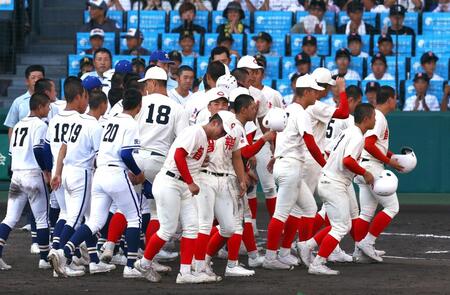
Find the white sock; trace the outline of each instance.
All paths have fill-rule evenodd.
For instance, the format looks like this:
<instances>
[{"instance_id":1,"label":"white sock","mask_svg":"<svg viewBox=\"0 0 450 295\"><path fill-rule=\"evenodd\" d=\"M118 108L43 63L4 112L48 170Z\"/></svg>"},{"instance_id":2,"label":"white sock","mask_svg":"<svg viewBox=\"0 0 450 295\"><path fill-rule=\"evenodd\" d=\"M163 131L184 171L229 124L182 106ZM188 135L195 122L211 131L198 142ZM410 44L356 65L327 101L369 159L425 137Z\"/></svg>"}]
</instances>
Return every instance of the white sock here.
<instances>
[{"instance_id":1,"label":"white sock","mask_svg":"<svg viewBox=\"0 0 450 295\"><path fill-rule=\"evenodd\" d=\"M279 253L280 256L284 257L290 254L290 250L292 249L288 248L285 248L281 247Z\"/></svg>"},{"instance_id":2,"label":"white sock","mask_svg":"<svg viewBox=\"0 0 450 295\"><path fill-rule=\"evenodd\" d=\"M318 246L317 243L314 238L309 239L307 242L306 240L306 245L311 249L313 250Z\"/></svg>"},{"instance_id":3,"label":"white sock","mask_svg":"<svg viewBox=\"0 0 450 295\"><path fill-rule=\"evenodd\" d=\"M208 255L206 255L205 258L205 264L210 264L212 259L212 257Z\"/></svg>"},{"instance_id":4,"label":"white sock","mask_svg":"<svg viewBox=\"0 0 450 295\"><path fill-rule=\"evenodd\" d=\"M253 250L255 251L248 252L248 257L252 259L256 259L258 256L258 252L257 250Z\"/></svg>"},{"instance_id":5,"label":"white sock","mask_svg":"<svg viewBox=\"0 0 450 295\"><path fill-rule=\"evenodd\" d=\"M327 261L327 259L318 255L317 255L314 260L313 263L315 265L321 264L325 264Z\"/></svg>"},{"instance_id":6,"label":"white sock","mask_svg":"<svg viewBox=\"0 0 450 295\"><path fill-rule=\"evenodd\" d=\"M275 250L271 250L267 249L266 252L265 257L266 255L267 259L272 260L276 259L277 251Z\"/></svg>"},{"instance_id":7,"label":"white sock","mask_svg":"<svg viewBox=\"0 0 450 295\"><path fill-rule=\"evenodd\" d=\"M364 239L365 240L370 244L374 244L377 238L378 237L373 236L372 234L368 233Z\"/></svg>"},{"instance_id":8,"label":"white sock","mask_svg":"<svg viewBox=\"0 0 450 295\"><path fill-rule=\"evenodd\" d=\"M147 259L144 257L142 257L141 262L142 267L150 267L150 266L152 262L152 260Z\"/></svg>"},{"instance_id":9,"label":"white sock","mask_svg":"<svg viewBox=\"0 0 450 295\"><path fill-rule=\"evenodd\" d=\"M197 273L199 271L203 271L206 267L206 265L205 260L196 260L196 269Z\"/></svg>"},{"instance_id":10,"label":"white sock","mask_svg":"<svg viewBox=\"0 0 450 295\"><path fill-rule=\"evenodd\" d=\"M188 273L191 273L191 265L189 264L180 264L180 273L184 274Z\"/></svg>"},{"instance_id":11,"label":"white sock","mask_svg":"<svg viewBox=\"0 0 450 295\"><path fill-rule=\"evenodd\" d=\"M236 266L237 266L238 262L237 260L228 260L227 265L228 267L232 268Z\"/></svg>"}]
</instances>

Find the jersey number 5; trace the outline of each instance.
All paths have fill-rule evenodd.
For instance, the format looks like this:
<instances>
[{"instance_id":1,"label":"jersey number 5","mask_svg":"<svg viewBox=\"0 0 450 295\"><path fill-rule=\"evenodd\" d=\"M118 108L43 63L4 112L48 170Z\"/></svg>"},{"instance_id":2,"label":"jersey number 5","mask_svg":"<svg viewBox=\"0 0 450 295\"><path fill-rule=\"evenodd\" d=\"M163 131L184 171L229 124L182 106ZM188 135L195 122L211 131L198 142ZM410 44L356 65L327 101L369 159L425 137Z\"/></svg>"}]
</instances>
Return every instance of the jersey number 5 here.
<instances>
[{"instance_id":1,"label":"jersey number 5","mask_svg":"<svg viewBox=\"0 0 450 295\"><path fill-rule=\"evenodd\" d=\"M19 141L19 146L23 146L24 141L26 136L28 132L28 128L21 128L19 132L19 129L16 129L14 133L15 135L14 140L13 147L17 146L18 135L19 135L20 133L21 137Z\"/></svg>"},{"instance_id":2,"label":"jersey number 5","mask_svg":"<svg viewBox=\"0 0 450 295\"><path fill-rule=\"evenodd\" d=\"M149 112L148 117L146 121L148 123L154 123L156 120L156 123L160 124L165 125L169 122L169 115L171 111L171 107L164 105L160 105L157 110L157 114L155 120L153 119L153 115L155 107L155 105L154 104L150 104L148 108L149 108Z\"/></svg>"},{"instance_id":3,"label":"jersey number 5","mask_svg":"<svg viewBox=\"0 0 450 295\"><path fill-rule=\"evenodd\" d=\"M332 125L334 124L335 120L333 119L332 118L328 124L326 132L326 138L331 138L333 133L333 127Z\"/></svg>"}]
</instances>

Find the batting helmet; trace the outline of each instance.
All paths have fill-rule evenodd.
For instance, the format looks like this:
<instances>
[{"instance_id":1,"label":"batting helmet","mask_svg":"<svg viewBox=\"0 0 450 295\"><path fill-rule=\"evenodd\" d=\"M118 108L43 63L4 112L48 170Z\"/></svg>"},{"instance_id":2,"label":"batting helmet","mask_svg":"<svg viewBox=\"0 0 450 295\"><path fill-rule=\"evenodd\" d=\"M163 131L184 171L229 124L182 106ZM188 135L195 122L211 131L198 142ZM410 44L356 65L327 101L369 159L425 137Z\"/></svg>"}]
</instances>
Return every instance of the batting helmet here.
<instances>
[{"instance_id":1,"label":"batting helmet","mask_svg":"<svg viewBox=\"0 0 450 295\"><path fill-rule=\"evenodd\" d=\"M417 159L415 154L412 148L408 147L402 147L400 154L396 154L392 156L392 158L397 160L400 165L404 167L404 169L399 173L408 173L410 172L416 167L417 163Z\"/></svg>"},{"instance_id":2,"label":"batting helmet","mask_svg":"<svg viewBox=\"0 0 450 295\"><path fill-rule=\"evenodd\" d=\"M373 192L379 196L389 196L395 193L397 189L398 185L398 180L396 176L392 171L388 170L383 170L376 180L375 181L373 185Z\"/></svg>"},{"instance_id":3,"label":"batting helmet","mask_svg":"<svg viewBox=\"0 0 450 295\"><path fill-rule=\"evenodd\" d=\"M278 132L280 132L284 130L287 124L287 120L288 118L287 114L284 110L280 108L275 107L271 109L270 109L268 113L266 115L263 120L263 125L264 127L272 130Z\"/></svg>"}]
</instances>

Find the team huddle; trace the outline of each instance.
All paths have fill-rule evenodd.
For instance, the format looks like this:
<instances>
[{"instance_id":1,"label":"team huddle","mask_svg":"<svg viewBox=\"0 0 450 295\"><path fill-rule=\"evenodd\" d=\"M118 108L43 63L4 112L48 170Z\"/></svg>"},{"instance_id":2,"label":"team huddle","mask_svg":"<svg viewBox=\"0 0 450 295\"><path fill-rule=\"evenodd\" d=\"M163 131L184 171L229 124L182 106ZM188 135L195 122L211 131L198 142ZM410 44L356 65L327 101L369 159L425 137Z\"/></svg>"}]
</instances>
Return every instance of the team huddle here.
<instances>
[{"instance_id":1,"label":"team huddle","mask_svg":"<svg viewBox=\"0 0 450 295\"><path fill-rule=\"evenodd\" d=\"M167 72L158 66L149 67L143 78L126 84L122 99L113 104L100 89L86 90L82 80L70 76L64 81L65 106L46 123L50 108L50 98L38 92L30 96L30 114L14 126L10 142L12 176L5 219L0 223L0 270L12 268L2 259L2 252L10 232L18 221L25 205L29 203L35 219L40 253L39 269L52 269L55 277L83 277L87 268L90 274L109 272L124 264L123 278L144 278L152 282L160 282L161 274L172 271L163 262L180 258L180 267L175 283L201 283L218 282L223 279L213 271L212 260L216 257L228 259L224 276L253 276L257 267L275 270L290 270L302 263L313 275L338 275L338 271L328 268L326 262L370 263L383 261L384 252L375 248L376 240L399 211L396 176L385 165L403 173L409 172L417 165L414 153L409 147L396 154L389 150L389 130L386 115L395 110L397 101L394 89L388 86L379 87L375 106L361 102L362 93L358 87L345 85L344 78L332 76L329 70L321 68L297 78L292 102L285 106L278 92L269 87L253 87L249 77L262 68L252 56L243 56L232 74L220 61L210 63L207 73L221 72L221 76L209 74L206 81L210 89L193 96L183 105L167 96ZM255 237L259 235L256 223L257 200L255 189L260 182L271 219L268 226L265 256L257 247ZM351 256L339 247L340 240L349 233L356 244ZM332 88L340 94L336 107L320 102ZM50 233L49 208L59 208L59 215ZM248 256L247 267L238 262L240 253ZM175 240L179 240L179 254L172 248ZM354 192L353 183L359 185L359 196ZM316 199L322 203L319 210Z\"/></svg>"}]
</instances>

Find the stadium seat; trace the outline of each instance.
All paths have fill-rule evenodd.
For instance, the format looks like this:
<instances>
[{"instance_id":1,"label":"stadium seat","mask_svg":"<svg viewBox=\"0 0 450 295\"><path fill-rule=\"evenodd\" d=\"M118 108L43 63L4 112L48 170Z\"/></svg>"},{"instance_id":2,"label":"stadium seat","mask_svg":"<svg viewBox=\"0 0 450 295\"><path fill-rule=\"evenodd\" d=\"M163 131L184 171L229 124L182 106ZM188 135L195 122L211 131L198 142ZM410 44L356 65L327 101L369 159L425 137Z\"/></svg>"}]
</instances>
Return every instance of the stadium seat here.
<instances>
[{"instance_id":1,"label":"stadium seat","mask_svg":"<svg viewBox=\"0 0 450 295\"><path fill-rule=\"evenodd\" d=\"M416 34L417 35L419 31L419 16L417 12L408 12L405 14L404 25L405 26L412 28ZM383 31L384 26L386 28L390 26L391 24L389 17L389 13L380 13L380 24L379 28L380 32Z\"/></svg>"},{"instance_id":2,"label":"stadium seat","mask_svg":"<svg viewBox=\"0 0 450 295\"><path fill-rule=\"evenodd\" d=\"M422 31L423 35L427 35L431 33L434 34L441 34L450 35L450 12L442 12L436 13L430 12L426 12L422 14Z\"/></svg>"},{"instance_id":3,"label":"stadium seat","mask_svg":"<svg viewBox=\"0 0 450 295\"><path fill-rule=\"evenodd\" d=\"M76 53L79 54L86 50L91 48L89 40L90 34L89 32L77 32L76 36L77 42L76 49ZM107 32L106 34L105 32L104 44L103 48L106 48L111 51L112 54L115 54L115 33L111 32Z\"/></svg>"},{"instance_id":4,"label":"stadium seat","mask_svg":"<svg viewBox=\"0 0 450 295\"><path fill-rule=\"evenodd\" d=\"M352 57L351 60L349 68L355 71L360 75L361 79L365 78L364 77L363 73L364 69L364 66L366 62L366 59L358 57ZM336 69L335 59L334 56L329 56L331 57L326 57L324 61L324 67L328 68L331 71L335 69Z\"/></svg>"},{"instance_id":5,"label":"stadium seat","mask_svg":"<svg viewBox=\"0 0 450 295\"><path fill-rule=\"evenodd\" d=\"M162 33L166 31L166 11L140 11L140 28L143 32L147 31L154 32L158 32ZM138 20L138 12L133 10L128 12L127 17L127 29L133 28L137 28Z\"/></svg>"},{"instance_id":6,"label":"stadium seat","mask_svg":"<svg viewBox=\"0 0 450 295\"><path fill-rule=\"evenodd\" d=\"M326 23L331 25L335 26L336 20L336 14L333 12L327 11L324 16L323 18L325 19ZM296 19L295 17L296 23L298 23L302 21L304 17L305 17L310 14L309 13L308 11L300 11L296 12Z\"/></svg>"},{"instance_id":7,"label":"stadium seat","mask_svg":"<svg viewBox=\"0 0 450 295\"><path fill-rule=\"evenodd\" d=\"M255 11L254 14L254 32L257 33L263 31L269 33L274 37L274 35L279 34L283 34L289 32L292 25L293 20L293 16L292 12L280 11Z\"/></svg>"},{"instance_id":8,"label":"stadium seat","mask_svg":"<svg viewBox=\"0 0 450 295\"><path fill-rule=\"evenodd\" d=\"M196 77L201 78L199 77L203 77L206 72L209 62L209 56L198 56L196 60Z\"/></svg>"},{"instance_id":9,"label":"stadium seat","mask_svg":"<svg viewBox=\"0 0 450 295\"><path fill-rule=\"evenodd\" d=\"M85 56L90 57L92 57L92 55L86 55L82 56L74 54L70 54L69 56L68 54L68 66L67 73L68 71L68 76L77 76L80 70L79 69L79 60Z\"/></svg>"},{"instance_id":10,"label":"stadium seat","mask_svg":"<svg viewBox=\"0 0 450 295\"><path fill-rule=\"evenodd\" d=\"M317 40L317 54L321 56L326 56L330 55L329 36L327 35L318 35L316 34L312 36L315 36ZM291 55L295 55L301 52L302 52L302 42L304 37L308 35L305 34L292 34L290 37L291 51Z\"/></svg>"},{"instance_id":11,"label":"stadium seat","mask_svg":"<svg viewBox=\"0 0 450 295\"><path fill-rule=\"evenodd\" d=\"M289 57L284 56L286 57L282 57L282 79L286 79L290 78L290 75L296 72L295 60L295 56ZM321 66L321 61L323 60L319 57L314 57L312 58L311 59L311 71Z\"/></svg>"},{"instance_id":12,"label":"stadium seat","mask_svg":"<svg viewBox=\"0 0 450 295\"><path fill-rule=\"evenodd\" d=\"M179 34L177 33L162 33L161 36L162 42L161 49L165 51L169 52L173 50L181 50L181 48L178 41L179 39ZM195 43L193 48L194 52L198 53L199 55L201 52L200 48L201 42L201 34L194 34Z\"/></svg>"},{"instance_id":13,"label":"stadium seat","mask_svg":"<svg viewBox=\"0 0 450 295\"><path fill-rule=\"evenodd\" d=\"M278 56L284 56L286 53L286 41L285 34L271 34L273 43L272 44L272 51L278 52ZM255 46L255 42L256 41L252 40L253 36L258 35L255 33L253 34L247 34L247 54L250 55L255 55L257 51Z\"/></svg>"},{"instance_id":14,"label":"stadium seat","mask_svg":"<svg viewBox=\"0 0 450 295\"><path fill-rule=\"evenodd\" d=\"M412 55L412 45L413 47L412 41L413 39L411 35L399 35L398 38L399 48L398 46L399 54L399 55L404 56L411 57ZM380 35L374 35L374 47L376 46L375 43L378 42L378 37L379 39ZM393 34L392 38L394 46L394 51L395 53L396 36L394 35ZM379 50L374 50L374 53L378 51Z\"/></svg>"},{"instance_id":15,"label":"stadium seat","mask_svg":"<svg viewBox=\"0 0 450 295\"><path fill-rule=\"evenodd\" d=\"M203 27L208 31L209 25L209 11L205 11L199 10L196 12L196 16L194 20L194 23ZM177 11L172 10L169 14L169 32L178 27L182 24L179 12Z\"/></svg>"},{"instance_id":16,"label":"stadium seat","mask_svg":"<svg viewBox=\"0 0 450 295\"><path fill-rule=\"evenodd\" d=\"M280 92L282 96L284 96L292 93L291 84L290 79L278 79L280 80L276 80L275 88Z\"/></svg>"},{"instance_id":17,"label":"stadium seat","mask_svg":"<svg viewBox=\"0 0 450 295\"><path fill-rule=\"evenodd\" d=\"M65 96L64 90L64 86L65 78L61 78L60 81L60 99L63 99Z\"/></svg>"},{"instance_id":18,"label":"stadium seat","mask_svg":"<svg viewBox=\"0 0 450 295\"><path fill-rule=\"evenodd\" d=\"M217 38L219 34L217 33L208 33L204 35L204 54L207 55L210 53L213 48L217 46ZM236 51L242 56L243 50L243 39L244 35L242 34L233 34L234 43L232 47L232 49Z\"/></svg>"},{"instance_id":19,"label":"stadium seat","mask_svg":"<svg viewBox=\"0 0 450 295\"><path fill-rule=\"evenodd\" d=\"M265 86L272 87L273 85L273 80L269 78L265 78L262 82L263 85Z\"/></svg>"},{"instance_id":20,"label":"stadium seat","mask_svg":"<svg viewBox=\"0 0 450 295\"><path fill-rule=\"evenodd\" d=\"M193 70L195 67L195 58L193 57L184 57L183 56L181 65L185 65L190 66Z\"/></svg>"},{"instance_id":21,"label":"stadium seat","mask_svg":"<svg viewBox=\"0 0 450 295\"><path fill-rule=\"evenodd\" d=\"M334 54L338 49L343 48L347 48L348 44L347 43L347 35L343 34L335 34L331 36L331 54L334 55ZM369 35L363 35L361 37L363 45L362 51L368 53L370 53L371 41L371 36Z\"/></svg>"},{"instance_id":22,"label":"stadium seat","mask_svg":"<svg viewBox=\"0 0 450 295\"><path fill-rule=\"evenodd\" d=\"M144 38L144 40L142 44L142 47L151 51L154 51L158 49L158 44L159 34L156 32L143 32ZM123 50L127 49L126 42L126 38L121 38L120 41L120 53ZM121 33L121 37L125 36L128 33Z\"/></svg>"},{"instance_id":23,"label":"stadium seat","mask_svg":"<svg viewBox=\"0 0 450 295\"><path fill-rule=\"evenodd\" d=\"M415 56L421 56L422 54L431 50L438 56L450 53L449 52L449 41L450 35L434 35L431 33L426 34L422 35L416 36L416 47Z\"/></svg>"},{"instance_id":24,"label":"stadium seat","mask_svg":"<svg viewBox=\"0 0 450 295\"><path fill-rule=\"evenodd\" d=\"M405 80L406 78L407 68L409 68L409 64L408 62L409 60L404 56L399 56L398 59L398 69L399 77L398 75L399 80ZM386 72L390 73L395 79L396 60L396 57L394 56L387 56L386 58L388 67ZM369 69L368 72L372 72Z\"/></svg>"},{"instance_id":25,"label":"stadium seat","mask_svg":"<svg viewBox=\"0 0 450 295\"><path fill-rule=\"evenodd\" d=\"M436 73L440 76L445 80L448 80L449 74L449 63L450 55L445 55L443 56L439 56L439 59L436 66ZM410 78L412 79L416 73L420 72L424 72L421 66L420 59L421 56L417 56L412 58L411 57Z\"/></svg>"},{"instance_id":26,"label":"stadium seat","mask_svg":"<svg viewBox=\"0 0 450 295\"><path fill-rule=\"evenodd\" d=\"M273 79L277 79L279 78L280 62L280 58L278 57L266 57L267 64L265 74L266 78Z\"/></svg>"},{"instance_id":27,"label":"stadium seat","mask_svg":"<svg viewBox=\"0 0 450 295\"><path fill-rule=\"evenodd\" d=\"M376 27L377 15L377 13L369 12L364 12L363 15L363 21L375 27ZM341 11L338 15L337 25L338 27L348 23L349 22L349 18L346 12L345 11Z\"/></svg>"},{"instance_id":28,"label":"stadium seat","mask_svg":"<svg viewBox=\"0 0 450 295\"><path fill-rule=\"evenodd\" d=\"M223 11L212 11L211 32L215 33L219 25L224 23L225 22L225 18L223 18ZM245 17L243 21L244 24L251 28L251 16L250 12L246 11L245 12Z\"/></svg>"},{"instance_id":29,"label":"stadium seat","mask_svg":"<svg viewBox=\"0 0 450 295\"><path fill-rule=\"evenodd\" d=\"M107 17L109 17L111 19L116 21L120 29L124 29L124 25L123 18L124 14L122 11L112 10L108 10L107 13ZM84 11L84 23L86 23L90 21L90 16L89 11Z\"/></svg>"},{"instance_id":30,"label":"stadium seat","mask_svg":"<svg viewBox=\"0 0 450 295\"><path fill-rule=\"evenodd\" d=\"M443 94L443 82L441 81L430 81L429 87L427 93L436 96L440 104ZM405 99L413 95L415 95L415 90L413 84L414 82L410 80L406 80L408 81L405 81Z\"/></svg>"}]
</instances>

